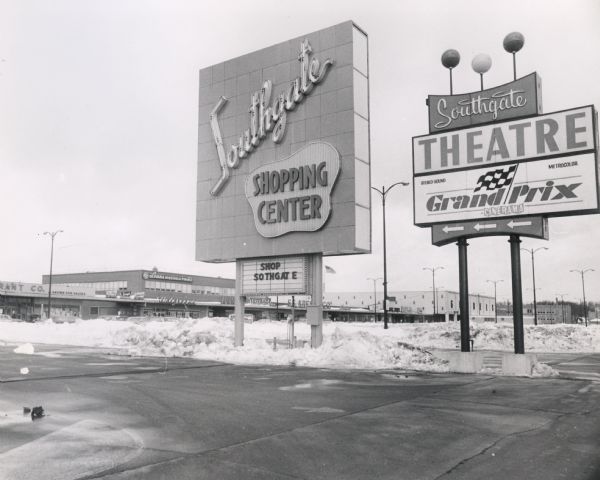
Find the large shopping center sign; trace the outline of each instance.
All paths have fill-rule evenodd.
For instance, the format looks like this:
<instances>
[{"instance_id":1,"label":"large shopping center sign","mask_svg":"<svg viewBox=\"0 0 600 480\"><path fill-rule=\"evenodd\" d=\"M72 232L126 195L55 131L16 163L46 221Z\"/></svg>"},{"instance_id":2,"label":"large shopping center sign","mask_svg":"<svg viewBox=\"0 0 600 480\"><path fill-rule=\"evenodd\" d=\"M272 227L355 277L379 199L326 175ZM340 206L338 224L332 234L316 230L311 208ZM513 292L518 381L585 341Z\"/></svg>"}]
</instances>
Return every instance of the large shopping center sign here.
<instances>
[{"instance_id":1,"label":"large shopping center sign","mask_svg":"<svg viewBox=\"0 0 600 480\"><path fill-rule=\"evenodd\" d=\"M367 36L350 21L287 41L201 70L199 97L199 135L196 260L223 262L237 259L309 254L337 255L355 253L370 253L371 247L370 210L370 165Z\"/></svg>"}]
</instances>

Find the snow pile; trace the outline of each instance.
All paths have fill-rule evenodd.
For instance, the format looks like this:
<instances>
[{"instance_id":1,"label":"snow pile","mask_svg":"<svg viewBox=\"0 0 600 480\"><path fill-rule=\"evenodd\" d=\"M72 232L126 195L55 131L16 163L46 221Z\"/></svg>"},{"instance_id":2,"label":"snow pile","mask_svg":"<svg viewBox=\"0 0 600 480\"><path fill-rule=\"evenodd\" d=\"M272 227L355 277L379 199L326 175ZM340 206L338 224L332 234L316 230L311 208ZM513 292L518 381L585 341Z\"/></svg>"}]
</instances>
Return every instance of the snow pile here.
<instances>
[{"instance_id":1,"label":"snow pile","mask_svg":"<svg viewBox=\"0 0 600 480\"><path fill-rule=\"evenodd\" d=\"M27 343L22 345L21 345L14 349L14 353L23 354L27 354L31 355L34 354L34 348L32 344L31 343Z\"/></svg>"},{"instance_id":2,"label":"snow pile","mask_svg":"<svg viewBox=\"0 0 600 480\"><path fill-rule=\"evenodd\" d=\"M321 349L311 349L309 345L310 331L308 325L296 325L297 333L305 334L296 343L304 348L287 348L287 323L263 321L245 325L246 335L243 347L233 347L233 323L227 319L205 319L201 322L194 320L183 320L152 325L135 325L120 331L114 337L116 346L127 347L128 353L135 355L188 356L196 358L240 364L258 364L310 366L314 367L371 369L394 368L434 371L447 371L445 362L433 358L431 354L409 345L402 345L394 338L384 338L365 331L348 332L343 329L343 325L337 324L330 335L325 335ZM274 345L273 337L277 339L279 346Z\"/></svg>"},{"instance_id":3,"label":"snow pile","mask_svg":"<svg viewBox=\"0 0 600 480\"><path fill-rule=\"evenodd\" d=\"M141 322L97 319L58 324L51 321L32 323L0 321L0 342L31 342L16 349L28 353L34 353L32 343L118 348L131 355L150 356L189 357L238 364L254 364L291 365L331 368L379 369L394 368L439 372L447 370L447 364L429 353L434 349L460 349L460 327L459 323L391 324L386 331L381 323L359 323L323 322L323 345L317 349L310 349L310 325L298 321L293 329L299 348L289 349L287 343L289 327L287 323L264 320L244 324L244 347L234 347L234 323L226 318L205 318L201 319L162 319ZM527 352L600 352L600 326L562 325L525 326L525 347ZM470 334L475 350L496 350L510 352L514 350L512 326L504 324L476 324L471 326ZM554 371L539 363L534 372L535 376L551 376Z\"/></svg>"}]
</instances>

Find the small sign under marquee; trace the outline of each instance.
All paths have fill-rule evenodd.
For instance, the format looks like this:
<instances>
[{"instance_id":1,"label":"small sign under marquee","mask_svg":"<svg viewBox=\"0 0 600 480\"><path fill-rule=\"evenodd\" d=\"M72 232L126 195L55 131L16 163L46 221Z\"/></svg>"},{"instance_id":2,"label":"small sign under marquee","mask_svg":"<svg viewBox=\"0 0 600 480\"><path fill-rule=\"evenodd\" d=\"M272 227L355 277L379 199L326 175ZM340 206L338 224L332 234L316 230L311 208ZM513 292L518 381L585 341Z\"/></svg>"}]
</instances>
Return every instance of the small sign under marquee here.
<instances>
[{"instance_id":1,"label":"small sign under marquee","mask_svg":"<svg viewBox=\"0 0 600 480\"><path fill-rule=\"evenodd\" d=\"M307 291L307 263L305 257L269 257L242 261L242 295L251 295L262 294L266 295L285 294L305 294Z\"/></svg>"}]
</instances>

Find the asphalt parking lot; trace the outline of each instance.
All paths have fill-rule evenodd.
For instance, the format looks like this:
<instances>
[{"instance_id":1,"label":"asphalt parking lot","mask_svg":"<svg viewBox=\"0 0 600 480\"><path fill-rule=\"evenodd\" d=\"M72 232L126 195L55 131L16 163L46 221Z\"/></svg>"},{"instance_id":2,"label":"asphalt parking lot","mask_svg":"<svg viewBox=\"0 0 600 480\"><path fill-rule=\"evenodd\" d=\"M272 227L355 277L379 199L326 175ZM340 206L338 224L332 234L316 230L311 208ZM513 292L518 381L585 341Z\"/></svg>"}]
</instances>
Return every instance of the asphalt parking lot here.
<instances>
[{"instance_id":1,"label":"asphalt parking lot","mask_svg":"<svg viewBox=\"0 0 600 480\"><path fill-rule=\"evenodd\" d=\"M560 372L562 377L534 379L452 374L427 374L397 371L346 371L292 367L238 366L186 359L121 357L107 350L36 345L36 355L14 354L11 346L0 347L0 479L28 480L55 479L444 479L549 479L590 480L600 478L600 355L571 354L539 356ZM23 407L43 406L46 416L36 420L23 413ZM28 374L19 373L26 366Z\"/></svg>"}]
</instances>

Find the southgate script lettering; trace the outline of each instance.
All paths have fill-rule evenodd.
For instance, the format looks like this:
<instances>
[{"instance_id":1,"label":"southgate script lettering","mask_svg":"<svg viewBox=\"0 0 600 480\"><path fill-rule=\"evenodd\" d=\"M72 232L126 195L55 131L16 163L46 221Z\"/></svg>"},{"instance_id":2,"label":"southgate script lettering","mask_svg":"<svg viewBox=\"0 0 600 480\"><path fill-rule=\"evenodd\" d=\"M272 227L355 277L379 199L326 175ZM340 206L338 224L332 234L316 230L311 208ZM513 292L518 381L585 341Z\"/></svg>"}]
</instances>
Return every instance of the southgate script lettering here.
<instances>
[{"instance_id":1,"label":"southgate script lettering","mask_svg":"<svg viewBox=\"0 0 600 480\"><path fill-rule=\"evenodd\" d=\"M442 98L438 100L436 108L438 113L444 120L434 124L434 128L444 128L450 125L452 121L462 118L491 113L493 120L497 120L499 111L501 111L524 107L527 103L527 99L521 94L526 93L522 90L511 89L507 91L501 91L494 93L491 97L479 96L466 100L461 100L457 102L458 106L453 108L448 111L446 99Z\"/></svg>"},{"instance_id":2,"label":"southgate script lettering","mask_svg":"<svg viewBox=\"0 0 600 480\"><path fill-rule=\"evenodd\" d=\"M272 81L268 80L264 82L262 88L251 95L249 114L249 127L241 134L237 143L230 146L226 153L224 146L217 115L227 102L225 97L220 98L210 115L210 123L218 154L221 171L221 176L210 191L211 196L217 196L230 178L231 170L238 168L241 160L248 157L271 132L272 142L277 143L282 141L285 131L287 120L287 112L293 110L311 91L314 87L325 78L329 67L334 64L332 59L326 59L322 64L316 57L311 59L312 49L307 39L301 43L298 59L300 63L300 75L292 81L286 89L277 96L271 105Z\"/></svg>"}]
</instances>

